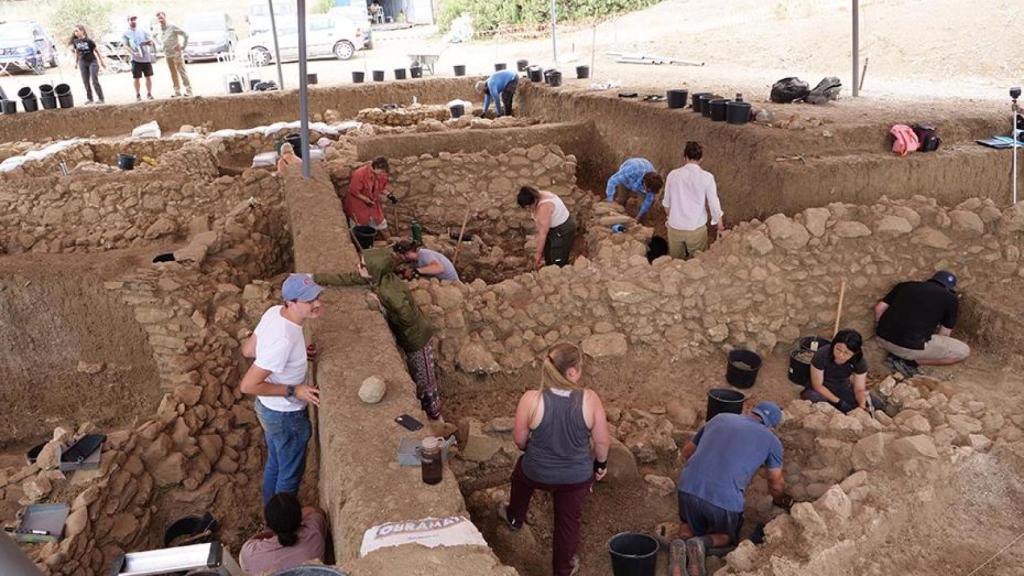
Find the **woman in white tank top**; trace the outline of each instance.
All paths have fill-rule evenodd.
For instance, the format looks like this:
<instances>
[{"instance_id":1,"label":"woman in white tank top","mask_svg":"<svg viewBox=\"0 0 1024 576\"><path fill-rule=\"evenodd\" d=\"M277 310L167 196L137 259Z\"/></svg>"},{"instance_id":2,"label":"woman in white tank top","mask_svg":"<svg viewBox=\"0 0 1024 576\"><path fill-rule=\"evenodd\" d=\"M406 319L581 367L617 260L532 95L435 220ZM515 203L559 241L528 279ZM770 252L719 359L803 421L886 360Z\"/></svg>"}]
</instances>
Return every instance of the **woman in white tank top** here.
<instances>
[{"instance_id":1,"label":"woman in white tank top","mask_svg":"<svg viewBox=\"0 0 1024 576\"><path fill-rule=\"evenodd\" d=\"M529 186L523 186L517 196L517 202L520 207L530 209L537 229L537 239L533 262L533 268L539 268L542 264L563 266L569 263L571 250L576 230L576 225L562 199L555 194Z\"/></svg>"}]
</instances>

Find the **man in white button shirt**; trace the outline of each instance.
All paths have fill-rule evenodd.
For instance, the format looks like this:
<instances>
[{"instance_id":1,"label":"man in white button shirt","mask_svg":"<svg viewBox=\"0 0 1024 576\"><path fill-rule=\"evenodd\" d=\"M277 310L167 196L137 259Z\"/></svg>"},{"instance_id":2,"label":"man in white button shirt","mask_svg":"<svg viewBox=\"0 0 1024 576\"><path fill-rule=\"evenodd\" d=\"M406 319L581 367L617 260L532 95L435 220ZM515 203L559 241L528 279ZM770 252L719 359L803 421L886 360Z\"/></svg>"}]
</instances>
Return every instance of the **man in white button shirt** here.
<instances>
[{"instance_id":1,"label":"man in white button shirt","mask_svg":"<svg viewBox=\"0 0 1024 576\"><path fill-rule=\"evenodd\" d=\"M701 168L703 152L701 144L689 140L685 146L684 153L685 165L669 173L666 181L663 205L668 213L667 230L670 257L684 259L692 258L698 252L707 248L708 240L707 223L710 209L710 224L721 231L723 214L718 196L714 176Z\"/></svg>"},{"instance_id":2,"label":"man in white button shirt","mask_svg":"<svg viewBox=\"0 0 1024 576\"><path fill-rule=\"evenodd\" d=\"M290 274L282 286L283 305L273 306L265 312L253 334L242 346L242 355L256 360L240 381L241 393L257 395L255 410L265 434L268 455L264 473L262 491L264 506L276 494L284 492L296 494L304 472L307 442L311 434L311 427L307 412L307 403L319 405L318 389L305 383L307 364L307 350L302 327L305 321L322 315L323 307L320 298L323 288L315 283L310 274Z\"/></svg>"}]
</instances>

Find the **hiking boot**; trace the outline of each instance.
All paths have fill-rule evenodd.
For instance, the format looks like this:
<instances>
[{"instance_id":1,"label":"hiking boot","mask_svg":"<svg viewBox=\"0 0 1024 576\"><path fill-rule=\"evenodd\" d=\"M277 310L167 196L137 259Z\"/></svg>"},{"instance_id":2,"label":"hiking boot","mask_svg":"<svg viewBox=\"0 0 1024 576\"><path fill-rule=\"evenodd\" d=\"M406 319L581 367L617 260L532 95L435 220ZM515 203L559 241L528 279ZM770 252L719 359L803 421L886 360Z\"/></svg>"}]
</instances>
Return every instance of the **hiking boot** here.
<instances>
[{"instance_id":1,"label":"hiking boot","mask_svg":"<svg viewBox=\"0 0 1024 576\"><path fill-rule=\"evenodd\" d=\"M521 526L517 526L509 519L508 510L509 503L505 501L497 503L496 510L496 514L499 519L503 521L508 528L513 531L518 530Z\"/></svg>"},{"instance_id":2,"label":"hiking boot","mask_svg":"<svg viewBox=\"0 0 1024 576\"><path fill-rule=\"evenodd\" d=\"M887 366L908 378L921 373L917 362L901 358L891 354L886 357L886 362Z\"/></svg>"},{"instance_id":3,"label":"hiking boot","mask_svg":"<svg viewBox=\"0 0 1024 576\"><path fill-rule=\"evenodd\" d=\"M699 538L691 538L685 542L686 561L688 572L688 576L706 576L706 572L705 555L706 557L704 542Z\"/></svg>"},{"instance_id":4,"label":"hiking boot","mask_svg":"<svg viewBox=\"0 0 1024 576\"><path fill-rule=\"evenodd\" d=\"M669 553L668 576L687 576L686 568L687 564L687 559L686 542L681 539L674 539L669 546Z\"/></svg>"},{"instance_id":5,"label":"hiking boot","mask_svg":"<svg viewBox=\"0 0 1024 576\"><path fill-rule=\"evenodd\" d=\"M140 94L137 94L136 96L136 100L137 102L141 102L142 100L142 98Z\"/></svg>"},{"instance_id":6,"label":"hiking boot","mask_svg":"<svg viewBox=\"0 0 1024 576\"><path fill-rule=\"evenodd\" d=\"M148 100L153 100L154 98L152 94L150 93L146 95Z\"/></svg>"},{"instance_id":7,"label":"hiking boot","mask_svg":"<svg viewBox=\"0 0 1024 576\"><path fill-rule=\"evenodd\" d=\"M175 93L173 94L169 97L173 99L176 98L180 98L181 96L181 94L179 93Z\"/></svg>"}]
</instances>

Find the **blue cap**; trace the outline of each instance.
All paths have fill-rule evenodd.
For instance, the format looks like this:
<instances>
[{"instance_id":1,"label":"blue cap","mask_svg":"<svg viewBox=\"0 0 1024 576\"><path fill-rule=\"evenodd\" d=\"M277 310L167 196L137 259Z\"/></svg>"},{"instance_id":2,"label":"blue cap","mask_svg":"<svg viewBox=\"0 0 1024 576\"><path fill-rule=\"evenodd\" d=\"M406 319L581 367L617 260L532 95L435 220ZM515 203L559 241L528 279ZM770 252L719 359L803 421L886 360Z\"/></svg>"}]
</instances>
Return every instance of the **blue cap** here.
<instances>
[{"instance_id":1,"label":"blue cap","mask_svg":"<svg viewBox=\"0 0 1024 576\"><path fill-rule=\"evenodd\" d=\"M282 285L282 298L287 301L298 301L307 302L316 300L323 291L323 288L314 282L312 275L301 273L294 273L289 275Z\"/></svg>"},{"instance_id":2,"label":"blue cap","mask_svg":"<svg viewBox=\"0 0 1024 576\"><path fill-rule=\"evenodd\" d=\"M935 272L931 279L941 284L951 291L955 291L957 280L955 275L947 271L942 270Z\"/></svg>"},{"instance_id":3,"label":"blue cap","mask_svg":"<svg viewBox=\"0 0 1024 576\"><path fill-rule=\"evenodd\" d=\"M760 417L763 423L770 428L774 428L781 424L783 417L782 411L778 405L770 401L764 401L756 405L751 412Z\"/></svg>"}]
</instances>

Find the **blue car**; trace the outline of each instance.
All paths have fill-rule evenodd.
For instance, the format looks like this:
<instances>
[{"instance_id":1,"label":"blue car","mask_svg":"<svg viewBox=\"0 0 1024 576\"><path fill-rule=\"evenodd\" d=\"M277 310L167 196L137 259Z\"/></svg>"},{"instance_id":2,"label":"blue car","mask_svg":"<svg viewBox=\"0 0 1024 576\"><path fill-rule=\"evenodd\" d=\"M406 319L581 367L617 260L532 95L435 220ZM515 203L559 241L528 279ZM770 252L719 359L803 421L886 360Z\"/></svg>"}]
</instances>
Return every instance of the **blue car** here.
<instances>
[{"instance_id":1,"label":"blue car","mask_svg":"<svg viewBox=\"0 0 1024 576\"><path fill-rule=\"evenodd\" d=\"M39 74L44 72L45 67L57 67L57 51L53 40L44 30L38 22L29 20L0 22L0 72L11 72L12 68L29 71Z\"/></svg>"}]
</instances>

